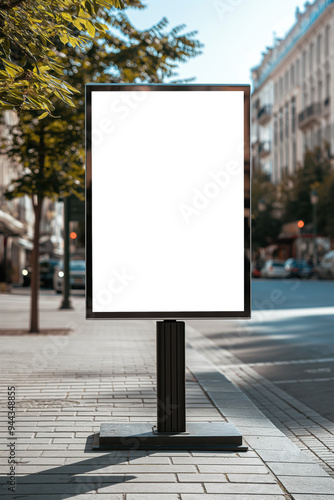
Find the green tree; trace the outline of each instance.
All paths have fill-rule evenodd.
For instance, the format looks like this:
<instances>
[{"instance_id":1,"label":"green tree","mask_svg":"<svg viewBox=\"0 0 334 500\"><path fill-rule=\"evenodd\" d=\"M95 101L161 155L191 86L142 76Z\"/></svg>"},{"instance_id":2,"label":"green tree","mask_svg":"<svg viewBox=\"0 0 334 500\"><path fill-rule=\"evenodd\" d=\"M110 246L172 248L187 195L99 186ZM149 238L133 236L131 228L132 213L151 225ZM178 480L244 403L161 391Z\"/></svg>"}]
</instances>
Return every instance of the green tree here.
<instances>
[{"instance_id":1,"label":"green tree","mask_svg":"<svg viewBox=\"0 0 334 500\"><path fill-rule=\"evenodd\" d=\"M30 332L38 331L38 248L40 219L43 201L46 197L55 198L78 192L83 183L84 165L84 84L90 82L135 82L156 83L177 77L177 65L200 53L201 44L194 38L195 32L183 34L183 25L167 31L168 20L164 19L147 30L136 30L125 13L105 9L100 14L102 21L111 27L104 33L99 32L84 50L80 47L67 47L62 50L66 76L78 93L73 96L74 109L61 101L54 101L56 118L48 117L39 120L37 111L25 112L21 114L18 124L10 129L10 139L7 143L7 152L11 159L19 158L25 173L13 183L7 197L30 196L33 202L35 217L35 228L32 273L35 277L31 289L31 311ZM137 0L128 0L125 5L142 8L142 4Z\"/></svg>"},{"instance_id":2,"label":"green tree","mask_svg":"<svg viewBox=\"0 0 334 500\"><path fill-rule=\"evenodd\" d=\"M266 247L279 234L281 227L281 222L277 216L276 188L270 181L270 176L260 168L257 168L253 174L252 179L252 235L252 243L255 252L257 248Z\"/></svg>"},{"instance_id":3,"label":"green tree","mask_svg":"<svg viewBox=\"0 0 334 500\"><path fill-rule=\"evenodd\" d=\"M334 239L334 172L330 171L325 177L323 182L317 186L317 191L319 199L317 210L317 220L318 232L330 237Z\"/></svg>"},{"instance_id":4,"label":"green tree","mask_svg":"<svg viewBox=\"0 0 334 500\"><path fill-rule=\"evenodd\" d=\"M328 144L324 142L322 146L316 147L313 151L309 150L305 152L303 164L292 176L286 178L282 180L283 206L283 221L288 222L299 219L303 220L305 224L312 224L312 206L310 197L312 189L318 188L324 184L330 173L330 158L328 150ZM320 220L325 220L325 213L322 213ZM327 187L323 187L320 192L325 193ZM319 204L319 210L322 205ZM321 226L324 227L324 222Z\"/></svg>"},{"instance_id":5,"label":"green tree","mask_svg":"<svg viewBox=\"0 0 334 500\"><path fill-rule=\"evenodd\" d=\"M53 101L55 97L71 104L72 100L72 95L75 90L67 81L62 78L64 67L63 60L59 55L59 47L68 45L74 47L83 47L97 33L104 33L108 27L100 19L102 9L123 6L123 0L3 0L0 3L0 109L13 109L18 110L39 109L49 113L54 109Z\"/></svg>"}]
</instances>

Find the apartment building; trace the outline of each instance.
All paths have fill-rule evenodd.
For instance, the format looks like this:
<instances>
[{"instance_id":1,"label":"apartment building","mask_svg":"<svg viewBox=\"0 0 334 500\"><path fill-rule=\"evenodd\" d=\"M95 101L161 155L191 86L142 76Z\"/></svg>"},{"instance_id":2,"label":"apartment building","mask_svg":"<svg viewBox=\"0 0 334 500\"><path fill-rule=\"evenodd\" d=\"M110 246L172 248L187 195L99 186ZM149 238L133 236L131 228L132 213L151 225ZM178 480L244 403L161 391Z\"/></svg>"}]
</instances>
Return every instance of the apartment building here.
<instances>
[{"instance_id":1,"label":"apartment building","mask_svg":"<svg viewBox=\"0 0 334 500\"><path fill-rule=\"evenodd\" d=\"M326 140L330 145L331 154L334 155L334 0L316 0L312 3L306 1L303 12L296 10L296 22L284 39L276 39L273 47L267 47L259 66L252 69L253 88L252 101L252 163L253 169L261 167L270 174L272 182L279 183L285 173L291 174L300 166L302 166L304 153L307 148L312 149Z\"/></svg>"}]
</instances>

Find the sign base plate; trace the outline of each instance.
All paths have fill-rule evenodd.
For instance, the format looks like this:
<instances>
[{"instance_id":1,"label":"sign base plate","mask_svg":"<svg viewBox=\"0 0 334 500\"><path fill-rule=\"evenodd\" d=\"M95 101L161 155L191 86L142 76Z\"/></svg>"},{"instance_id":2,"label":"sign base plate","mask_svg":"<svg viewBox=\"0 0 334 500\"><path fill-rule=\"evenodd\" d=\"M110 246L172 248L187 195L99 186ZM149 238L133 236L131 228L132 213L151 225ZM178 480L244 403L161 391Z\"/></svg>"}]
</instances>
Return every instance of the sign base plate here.
<instances>
[{"instance_id":1,"label":"sign base plate","mask_svg":"<svg viewBox=\"0 0 334 500\"><path fill-rule=\"evenodd\" d=\"M220 451L247 451L248 447L243 444L242 436L237 429L232 423L219 422L205 423L194 423L188 422L186 433L158 433L154 427L148 423L101 423L100 433L94 435L93 449L99 450L132 449L136 450L155 449L159 450L164 449L168 449Z\"/></svg>"}]
</instances>

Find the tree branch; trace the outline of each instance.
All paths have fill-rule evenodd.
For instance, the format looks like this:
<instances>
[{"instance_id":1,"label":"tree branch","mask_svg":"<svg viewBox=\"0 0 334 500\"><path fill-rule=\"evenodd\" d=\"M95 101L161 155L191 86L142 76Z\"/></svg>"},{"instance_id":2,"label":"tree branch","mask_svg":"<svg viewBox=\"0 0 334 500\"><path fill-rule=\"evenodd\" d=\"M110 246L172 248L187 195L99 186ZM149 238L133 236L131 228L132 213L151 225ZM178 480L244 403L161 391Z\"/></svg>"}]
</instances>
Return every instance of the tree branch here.
<instances>
[{"instance_id":1,"label":"tree branch","mask_svg":"<svg viewBox=\"0 0 334 500\"><path fill-rule=\"evenodd\" d=\"M18 0L11 2L7 2L7 4L6 5L0 4L0 10L9 10L13 8L26 1L27 0Z\"/></svg>"}]
</instances>

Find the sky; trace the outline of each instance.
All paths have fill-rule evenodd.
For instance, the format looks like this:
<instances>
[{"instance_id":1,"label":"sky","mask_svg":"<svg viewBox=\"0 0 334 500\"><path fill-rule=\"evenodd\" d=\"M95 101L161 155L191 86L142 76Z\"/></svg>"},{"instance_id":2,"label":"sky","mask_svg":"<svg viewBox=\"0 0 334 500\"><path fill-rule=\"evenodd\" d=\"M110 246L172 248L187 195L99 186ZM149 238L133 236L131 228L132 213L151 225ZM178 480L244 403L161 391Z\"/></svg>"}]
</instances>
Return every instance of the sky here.
<instances>
[{"instance_id":1,"label":"sky","mask_svg":"<svg viewBox=\"0 0 334 500\"><path fill-rule=\"evenodd\" d=\"M251 83L250 69L261 62L261 54L267 46L272 46L275 32L277 37L282 38L288 32L295 22L295 11L297 6L303 12L305 0L291 0L142 0L147 6L146 10L127 12L137 29L146 29L156 23L164 16L168 19L170 28L182 24L186 24L186 32L198 30L197 38L204 44L203 54L180 66L179 77L183 78L196 77L195 83L227 83L242 84Z\"/></svg>"}]
</instances>

